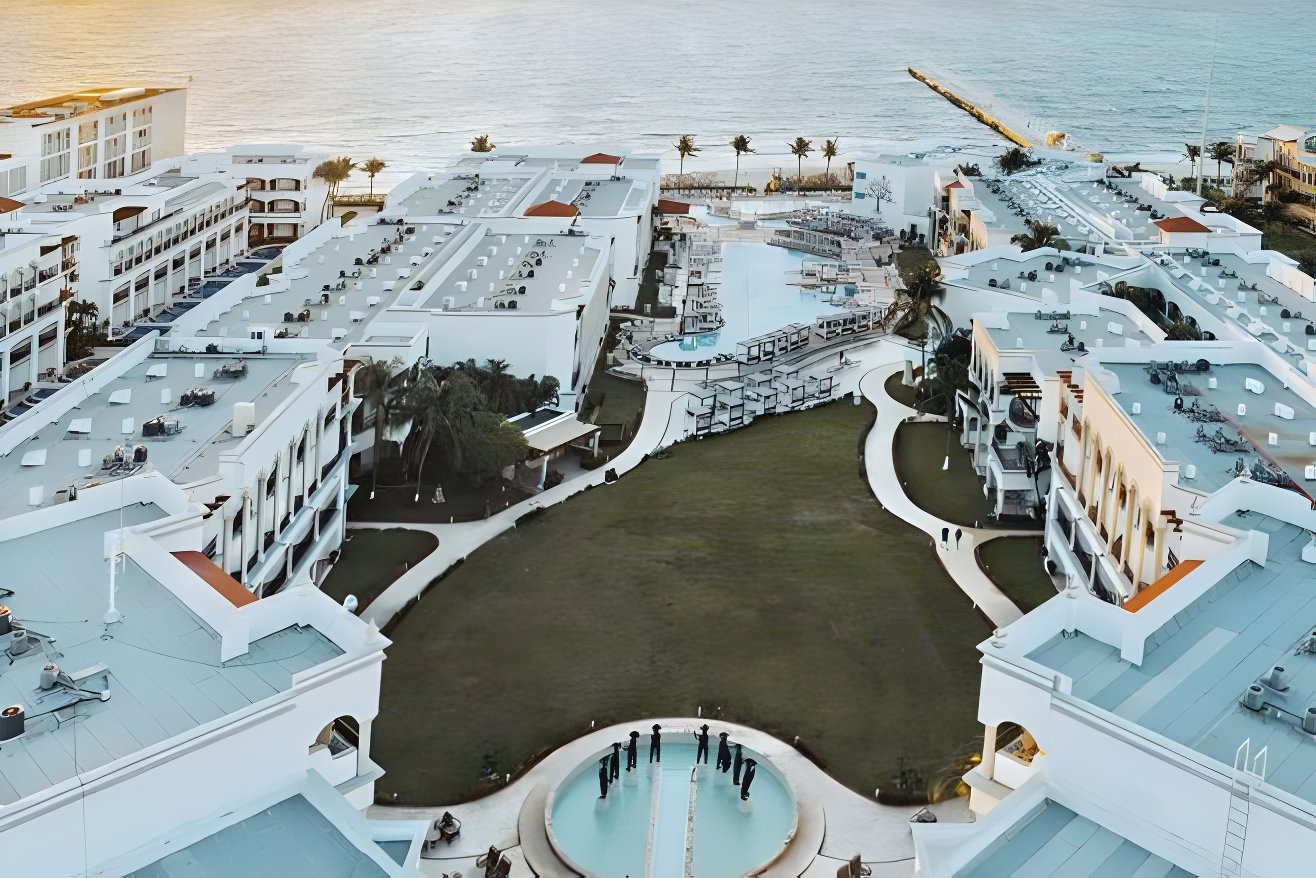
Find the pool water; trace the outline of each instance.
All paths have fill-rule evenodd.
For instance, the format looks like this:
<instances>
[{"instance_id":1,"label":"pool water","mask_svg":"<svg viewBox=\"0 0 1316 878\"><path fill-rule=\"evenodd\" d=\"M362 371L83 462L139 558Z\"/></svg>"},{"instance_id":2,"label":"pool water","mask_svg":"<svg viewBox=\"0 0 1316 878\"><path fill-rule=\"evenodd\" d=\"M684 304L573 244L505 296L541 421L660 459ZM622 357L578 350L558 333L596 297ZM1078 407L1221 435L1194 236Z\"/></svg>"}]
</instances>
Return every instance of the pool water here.
<instances>
[{"instance_id":1,"label":"pool water","mask_svg":"<svg viewBox=\"0 0 1316 878\"><path fill-rule=\"evenodd\" d=\"M692 874L701 878L739 878L770 862L783 848L796 827L796 805L785 781L760 755L744 751L760 763L747 802L741 802L731 774L715 770L716 736L710 740L710 764L698 766L692 790L695 744L676 743L682 732L665 733L662 765L647 765L648 733L640 737L639 770L628 774L623 767L621 779L611 785L606 801L598 798L597 758L583 765L556 790L549 803L550 833L559 852L588 874L608 878L684 878L687 844L692 848Z\"/></svg>"},{"instance_id":2,"label":"pool water","mask_svg":"<svg viewBox=\"0 0 1316 878\"><path fill-rule=\"evenodd\" d=\"M787 272L799 272L805 260L817 261L818 257L798 251L753 242L725 242L722 246L723 264L718 298L726 325L715 332L690 336L655 346L650 352L654 357L671 360L700 360L721 353L734 354L738 342L782 328L792 323L812 324L817 316L845 310L828 302L831 292L811 292L788 283Z\"/></svg>"}]
</instances>

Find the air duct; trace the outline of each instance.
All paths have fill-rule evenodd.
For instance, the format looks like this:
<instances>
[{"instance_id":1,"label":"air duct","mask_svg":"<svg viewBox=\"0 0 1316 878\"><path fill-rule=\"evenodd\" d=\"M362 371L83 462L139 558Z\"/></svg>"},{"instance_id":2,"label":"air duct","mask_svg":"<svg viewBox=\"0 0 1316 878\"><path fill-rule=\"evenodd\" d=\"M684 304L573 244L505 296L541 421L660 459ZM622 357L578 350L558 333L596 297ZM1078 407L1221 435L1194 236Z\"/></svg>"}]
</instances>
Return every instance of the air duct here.
<instances>
[{"instance_id":1,"label":"air duct","mask_svg":"<svg viewBox=\"0 0 1316 878\"><path fill-rule=\"evenodd\" d=\"M1253 683L1245 692L1243 698L1243 705L1247 708L1254 711L1260 711L1264 706L1264 692L1263 687L1259 684Z\"/></svg>"},{"instance_id":2,"label":"air duct","mask_svg":"<svg viewBox=\"0 0 1316 878\"><path fill-rule=\"evenodd\" d=\"M1302 727L1303 731L1316 736L1316 707L1309 707L1305 712L1302 718Z\"/></svg>"},{"instance_id":3,"label":"air duct","mask_svg":"<svg viewBox=\"0 0 1316 878\"><path fill-rule=\"evenodd\" d=\"M47 662L41 669L39 677L39 688L45 692L54 688L60 674L60 669L58 665L53 662Z\"/></svg>"},{"instance_id":4,"label":"air duct","mask_svg":"<svg viewBox=\"0 0 1316 878\"><path fill-rule=\"evenodd\" d=\"M1289 685L1287 681L1287 673L1284 667L1280 666L1273 666L1266 681L1268 686L1272 689L1278 692L1283 692L1289 690Z\"/></svg>"}]
</instances>

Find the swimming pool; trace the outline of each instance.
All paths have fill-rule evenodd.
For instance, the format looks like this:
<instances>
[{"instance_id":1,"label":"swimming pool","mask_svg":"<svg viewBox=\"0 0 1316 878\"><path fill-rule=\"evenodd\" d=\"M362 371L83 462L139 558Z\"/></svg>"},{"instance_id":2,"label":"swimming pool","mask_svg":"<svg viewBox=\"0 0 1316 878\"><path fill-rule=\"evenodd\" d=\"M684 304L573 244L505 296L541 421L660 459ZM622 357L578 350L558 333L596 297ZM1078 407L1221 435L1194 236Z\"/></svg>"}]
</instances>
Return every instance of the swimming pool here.
<instances>
[{"instance_id":1,"label":"swimming pool","mask_svg":"<svg viewBox=\"0 0 1316 878\"><path fill-rule=\"evenodd\" d=\"M683 338L655 346L649 353L656 358L671 360L696 360L723 353L734 354L738 342L779 329L792 323L812 324L817 316L844 310L828 303L829 293L810 292L787 283L787 272L798 272L805 260L817 261L818 257L803 252L753 242L725 242L722 246L723 264L718 298L726 324L717 331Z\"/></svg>"},{"instance_id":2,"label":"swimming pool","mask_svg":"<svg viewBox=\"0 0 1316 878\"><path fill-rule=\"evenodd\" d=\"M639 771L627 773L623 766L620 779L611 785L607 799L598 799L597 757L580 766L550 795L546 808L550 840L570 866L588 875L609 878L684 878L687 854L693 859L691 873L699 878L734 878L755 872L776 858L795 833L797 814L793 793L776 769L759 754L744 750L745 756L759 762L748 802L741 802L731 774L715 770L716 736L710 741L710 763L694 769L695 745L683 732L665 732L661 765L646 765L648 733L640 738ZM676 743L684 738L692 743Z\"/></svg>"}]
</instances>

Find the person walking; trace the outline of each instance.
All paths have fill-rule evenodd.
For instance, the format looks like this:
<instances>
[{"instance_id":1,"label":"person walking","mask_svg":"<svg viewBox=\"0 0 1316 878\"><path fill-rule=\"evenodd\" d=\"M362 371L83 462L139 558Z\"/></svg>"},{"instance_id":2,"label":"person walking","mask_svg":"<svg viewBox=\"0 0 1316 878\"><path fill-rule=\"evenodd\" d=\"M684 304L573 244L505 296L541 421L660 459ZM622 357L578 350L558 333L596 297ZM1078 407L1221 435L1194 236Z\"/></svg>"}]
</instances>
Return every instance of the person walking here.
<instances>
[{"instance_id":1,"label":"person walking","mask_svg":"<svg viewBox=\"0 0 1316 878\"><path fill-rule=\"evenodd\" d=\"M948 526L941 529L941 545L943 549L948 549L949 534L950 534Z\"/></svg>"},{"instance_id":2,"label":"person walking","mask_svg":"<svg viewBox=\"0 0 1316 878\"><path fill-rule=\"evenodd\" d=\"M960 542L962 538L963 534L963 529L957 528L954 535L957 551L960 547Z\"/></svg>"},{"instance_id":3,"label":"person walking","mask_svg":"<svg viewBox=\"0 0 1316 878\"><path fill-rule=\"evenodd\" d=\"M741 782L741 774L744 761L742 750L742 745L736 743L733 763L733 784L739 786Z\"/></svg>"},{"instance_id":4,"label":"person walking","mask_svg":"<svg viewBox=\"0 0 1316 878\"><path fill-rule=\"evenodd\" d=\"M606 799L608 790L609 780L608 756L603 756L599 762L599 772L598 777L599 781L600 793L599 799Z\"/></svg>"},{"instance_id":5,"label":"person walking","mask_svg":"<svg viewBox=\"0 0 1316 878\"><path fill-rule=\"evenodd\" d=\"M730 769L732 761L727 732L723 732L719 734L719 739L716 768L725 773Z\"/></svg>"},{"instance_id":6,"label":"person walking","mask_svg":"<svg viewBox=\"0 0 1316 878\"><path fill-rule=\"evenodd\" d=\"M697 750L695 760L695 765L699 764L702 758L703 764L707 764L709 745L708 724L701 724L699 732L693 733L697 743Z\"/></svg>"},{"instance_id":7,"label":"person walking","mask_svg":"<svg viewBox=\"0 0 1316 878\"><path fill-rule=\"evenodd\" d=\"M744 776L740 787L741 791L740 798L743 801L747 801L749 797L749 791L753 780L756 775L756 768L757 762L751 758L745 760L745 767Z\"/></svg>"},{"instance_id":8,"label":"person walking","mask_svg":"<svg viewBox=\"0 0 1316 878\"><path fill-rule=\"evenodd\" d=\"M614 742L612 746L613 750L609 758L610 782L618 780L620 776L620 753L622 745L620 742Z\"/></svg>"},{"instance_id":9,"label":"person walking","mask_svg":"<svg viewBox=\"0 0 1316 878\"><path fill-rule=\"evenodd\" d=\"M660 725L655 723L652 728L650 748L649 749L649 763L661 763L661 742Z\"/></svg>"},{"instance_id":10,"label":"person walking","mask_svg":"<svg viewBox=\"0 0 1316 878\"><path fill-rule=\"evenodd\" d=\"M637 767L637 740L639 737L639 731L632 731L629 735L629 741L626 745L626 770L629 772Z\"/></svg>"}]
</instances>

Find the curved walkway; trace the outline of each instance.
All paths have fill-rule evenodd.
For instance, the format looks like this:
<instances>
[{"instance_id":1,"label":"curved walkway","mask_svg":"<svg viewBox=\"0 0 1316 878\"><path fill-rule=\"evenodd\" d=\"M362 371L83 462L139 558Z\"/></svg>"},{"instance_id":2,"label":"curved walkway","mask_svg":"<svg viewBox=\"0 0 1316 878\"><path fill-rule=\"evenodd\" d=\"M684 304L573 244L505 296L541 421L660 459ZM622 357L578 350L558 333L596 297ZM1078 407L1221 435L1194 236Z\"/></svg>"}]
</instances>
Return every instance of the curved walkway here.
<instances>
[{"instance_id":1,"label":"curved walkway","mask_svg":"<svg viewBox=\"0 0 1316 878\"><path fill-rule=\"evenodd\" d=\"M728 730L735 740L767 757L789 782L800 813L796 836L781 857L761 874L767 878L790 878L804 874L834 875L840 863L859 853L876 876L912 874L914 851L909 821L919 806L884 806L845 787L818 768L791 745L764 732L746 726L688 717L642 719L594 731L557 749L513 783L484 798L458 806L415 808L371 806L368 816L379 819L431 820L448 810L462 821L462 833L442 860L421 860L425 874L438 875L456 868L471 875L475 858L493 844L516 860L526 862L536 875L575 875L559 862L547 841L542 810L549 791L562 782L580 763L593 759L615 740L624 740L631 729L646 730L656 721L673 740L684 738L702 722L709 722L713 733ZM966 800L961 799L930 806L943 822L968 821Z\"/></svg>"},{"instance_id":2,"label":"curved walkway","mask_svg":"<svg viewBox=\"0 0 1316 878\"><path fill-rule=\"evenodd\" d=\"M935 544L937 557L954 580L979 609L998 627L1003 627L1022 617L1020 610L987 576L977 564L975 550L979 544L1003 535L1000 531L980 528L961 528L964 537L959 546L945 549L940 546L941 530L948 527L953 534L959 526L936 517L916 505L907 495L901 485L893 464L894 438L900 424L918 412L886 395L884 383L894 368L904 368L904 356L871 368L860 377L859 390L877 409L876 421L865 442L865 470L873 492L883 506L930 536Z\"/></svg>"},{"instance_id":3,"label":"curved walkway","mask_svg":"<svg viewBox=\"0 0 1316 878\"><path fill-rule=\"evenodd\" d=\"M570 479L527 500L481 521L449 524L432 524L389 522L350 522L352 529L382 529L399 528L427 531L439 539L438 547L395 581L367 607L361 616L381 628L423 592L430 583L481 545L515 526L518 519L529 512L557 504L588 488L604 484L606 471L611 468L621 475L641 464L649 454L662 446L670 424L674 405L685 392L651 391L646 395L644 415L632 443L619 455L605 466Z\"/></svg>"}]
</instances>

